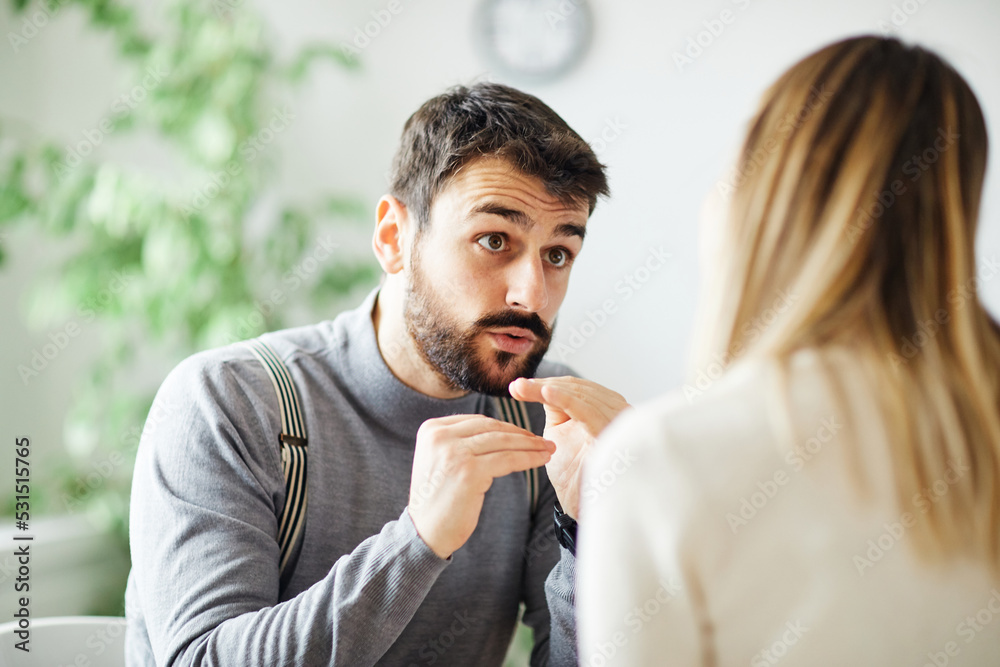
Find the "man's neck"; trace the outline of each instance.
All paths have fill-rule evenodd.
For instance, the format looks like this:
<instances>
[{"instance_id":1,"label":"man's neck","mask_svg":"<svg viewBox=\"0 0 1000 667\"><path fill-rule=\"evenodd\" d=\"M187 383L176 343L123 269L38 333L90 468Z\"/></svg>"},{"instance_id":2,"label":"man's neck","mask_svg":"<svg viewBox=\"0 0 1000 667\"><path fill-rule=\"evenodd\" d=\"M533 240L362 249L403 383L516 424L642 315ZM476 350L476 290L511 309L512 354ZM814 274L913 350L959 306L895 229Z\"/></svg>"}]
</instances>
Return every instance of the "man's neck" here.
<instances>
[{"instance_id":1,"label":"man's neck","mask_svg":"<svg viewBox=\"0 0 1000 667\"><path fill-rule=\"evenodd\" d=\"M376 299L371 315L381 356L394 376L410 388L429 396L436 398L448 399L461 397L467 393L453 388L431 367L418 351L414 342L406 330L404 318L404 296L392 285L384 284Z\"/></svg>"}]
</instances>

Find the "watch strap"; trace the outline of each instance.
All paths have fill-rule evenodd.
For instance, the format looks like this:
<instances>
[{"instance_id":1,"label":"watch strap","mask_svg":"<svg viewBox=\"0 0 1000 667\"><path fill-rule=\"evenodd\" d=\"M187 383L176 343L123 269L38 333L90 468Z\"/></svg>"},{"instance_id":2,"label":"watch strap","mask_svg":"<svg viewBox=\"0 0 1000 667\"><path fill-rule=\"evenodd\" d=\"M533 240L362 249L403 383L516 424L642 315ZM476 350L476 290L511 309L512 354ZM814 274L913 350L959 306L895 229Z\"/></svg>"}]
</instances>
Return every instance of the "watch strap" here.
<instances>
[{"instance_id":1,"label":"watch strap","mask_svg":"<svg viewBox=\"0 0 1000 667\"><path fill-rule=\"evenodd\" d=\"M554 519L555 531L558 542L575 556L577 529L578 524L577 521L564 512L558 500L554 502Z\"/></svg>"}]
</instances>

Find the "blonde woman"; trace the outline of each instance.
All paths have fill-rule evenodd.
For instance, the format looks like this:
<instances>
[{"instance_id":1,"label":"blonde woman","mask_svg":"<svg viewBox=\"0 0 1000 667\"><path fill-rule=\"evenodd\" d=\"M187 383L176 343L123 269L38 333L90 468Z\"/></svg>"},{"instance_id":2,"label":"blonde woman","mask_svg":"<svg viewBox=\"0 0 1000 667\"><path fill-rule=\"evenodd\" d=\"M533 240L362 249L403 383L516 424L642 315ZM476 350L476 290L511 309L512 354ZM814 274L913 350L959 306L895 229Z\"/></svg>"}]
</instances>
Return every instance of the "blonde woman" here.
<instances>
[{"instance_id":1,"label":"blonde woman","mask_svg":"<svg viewBox=\"0 0 1000 667\"><path fill-rule=\"evenodd\" d=\"M974 243L987 155L987 137L982 112L966 81L936 54L889 39L862 37L833 44L795 64L766 92L751 125L735 172L728 207L713 231L713 282L699 339L706 344L690 385L613 423L596 447L582 494L579 599L581 665L998 665L1000 656L1000 334L976 296L978 281L992 269L976 266Z\"/></svg>"}]
</instances>

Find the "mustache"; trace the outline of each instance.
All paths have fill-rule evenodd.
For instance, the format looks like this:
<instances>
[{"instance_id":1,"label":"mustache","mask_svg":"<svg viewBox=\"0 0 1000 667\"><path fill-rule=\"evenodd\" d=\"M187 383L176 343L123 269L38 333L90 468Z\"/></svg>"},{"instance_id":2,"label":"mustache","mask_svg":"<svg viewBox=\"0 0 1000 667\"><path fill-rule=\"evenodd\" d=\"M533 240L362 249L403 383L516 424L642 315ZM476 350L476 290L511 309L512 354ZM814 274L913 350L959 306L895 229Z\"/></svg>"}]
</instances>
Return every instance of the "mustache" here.
<instances>
[{"instance_id":1,"label":"mustache","mask_svg":"<svg viewBox=\"0 0 1000 667\"><path fill-rule=\"evenodd\" d=\"M552 329L546 325L536 313L527 314L511 310L506 310L483 316L474 323L474 328L483 330L491 328L516 327L526 329L537 335L541 341L547 342L551 339Z\"/></svg>"}]
</instances>

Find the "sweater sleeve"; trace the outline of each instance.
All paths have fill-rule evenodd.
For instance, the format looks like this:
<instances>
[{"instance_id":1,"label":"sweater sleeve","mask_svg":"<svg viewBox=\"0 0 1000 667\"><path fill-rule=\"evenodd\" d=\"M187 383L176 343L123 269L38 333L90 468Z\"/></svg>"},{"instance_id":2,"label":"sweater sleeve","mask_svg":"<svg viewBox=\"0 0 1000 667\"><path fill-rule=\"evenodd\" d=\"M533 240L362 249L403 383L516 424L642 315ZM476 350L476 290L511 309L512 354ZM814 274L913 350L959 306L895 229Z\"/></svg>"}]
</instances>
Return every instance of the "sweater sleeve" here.
<instances>
[{"instance_id":1,"label":"sweater sleeve","mask_svg":"<svg viewBox=\"0 0 1000 667\"><path fill-rule=\"evenodd\" d=\"M690 542L690 527L699 522L697 492L678 457L672 457L664 426L636 412L614 423L599 440L585 471L588 492L583 499L578 550L579 562L579 645L581 664L630 665L670 664L679 666L713 664L711 635L697 563L698 551Z\"/></svg>"},{"instance_id":2,"label":"sweater sleeve","mask_svg":"<svg viewBox=\"0 0 1000 667\"><path fill-rule=\"evenodd\" d=\"M578 665L575 600L576 578L575 571L576 557L560 545L555 534L553 512L556 493L543 470L544 482L541 487L537 509L533 518L531 538L527 549L525 575L523 584L525 608L523 622L533 629L535 639L530 664L534 667L545 666L558 667ZM562 364L545 362L537 377L579 376L574 370ZM543 433L545 421L543 408L538 404L530 404L533 429L539 436Z\"/></svg>"},{"instance_id":3,"label":"sweater sleeve","mask_svg":"<svg viewBox=\"0 0 1000 667\"><path fill-rule=\"evenodd\" d=\"M274 665L372 665L393 645L448 562L436 556L419 537L406 511L338 560L324 578L294 598L280 603L276 509L283 503L284 487L276 441L277 417L267 380L255 374L251 363L206 363L199 355L183 363L164 381L150 413L160 417L144 429L137 456L132 494L130 524L133 569L131 579L157 665L269 666Z\"/></svg>"},{"instance_id":4,"label":"sweater sleeve","mask_svg":"<svg viewBox=\"0 0 1000 667\"><path fill-rule=\"evenodd\" d=\"M534 630L534 644L530 664L534 667L547 665L554 666L577 666L574 600L574 556L559 546L554 530L553 511L556 492L545 477L532 525L531 537L526 551L522 598L525 605L523 622Z\"/></svg>"},{"instance_id":5,"label":"sweater sleeve","mask_svg":"<svg viewBox=\"0 0 1000 667\"><path fill-rule=\"evenodd\" d=\"M577 642L575 608L575 590L576 584L575 569L576 559L568 550L559 546L560 559L550 572L545 583L545 592L550 614L550 633L548 662L535 662L531 664L547 664L553 667L577 666Z\"/></svg>"}]
</instances>

